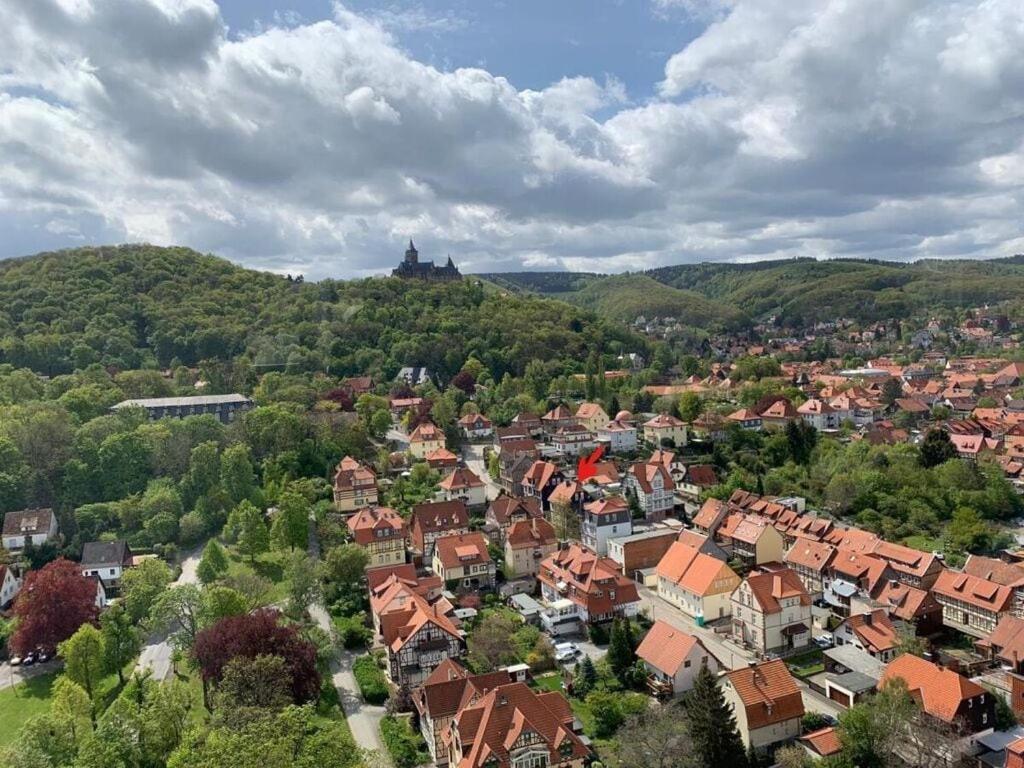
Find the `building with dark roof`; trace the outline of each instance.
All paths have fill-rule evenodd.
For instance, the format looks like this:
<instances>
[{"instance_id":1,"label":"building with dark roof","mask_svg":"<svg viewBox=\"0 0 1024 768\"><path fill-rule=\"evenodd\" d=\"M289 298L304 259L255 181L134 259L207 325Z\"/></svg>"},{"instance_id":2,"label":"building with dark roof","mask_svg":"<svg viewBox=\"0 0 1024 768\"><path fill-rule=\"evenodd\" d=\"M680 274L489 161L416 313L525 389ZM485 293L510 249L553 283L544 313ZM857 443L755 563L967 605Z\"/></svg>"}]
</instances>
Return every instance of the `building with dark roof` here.
<instances>
[{"instance_id":1,"label":"building with dark roof","mask_svg":"<svg viewBox=\"0 0 1024 768\"><path fill-rule=\"evenodd\" d=\"M238 394L224 394L181 397L147 398L126 400L111 406L113 412L129 408L140 408L144 410L149 420L158 420L164 418L183 418L195 415L213 415L223 423L230 423L239 415L253 408L253 400Z\"/></svg>"},{"instance_id":2,"label":"building with dark roof","mask_svg":"<svg viewBox=\"0 0 1024 768\"><path fill-rule=\"evenodd\" d=\"M108 592L119 587L123 572L132 566L133 560L132 552L124 540L115 541L95 541L84 544L82 552L81 567L83 576L99 578Z\"/></svg>"},{"instance_id":3,"label":"building with dark roof","mask_svg":"<svg viewBox=\"0 0 1024 768\"><path fill-rule=\"evenodd\" d=\"M439 282L447 282L461 279L461 274L449 256L444 266L436 266L433 261L419 261L418 252L410 238L409 246L405 253L404 260L393 270L392 275L396 277L408 279L418 279Z\"/></svg>"}]
</instances>

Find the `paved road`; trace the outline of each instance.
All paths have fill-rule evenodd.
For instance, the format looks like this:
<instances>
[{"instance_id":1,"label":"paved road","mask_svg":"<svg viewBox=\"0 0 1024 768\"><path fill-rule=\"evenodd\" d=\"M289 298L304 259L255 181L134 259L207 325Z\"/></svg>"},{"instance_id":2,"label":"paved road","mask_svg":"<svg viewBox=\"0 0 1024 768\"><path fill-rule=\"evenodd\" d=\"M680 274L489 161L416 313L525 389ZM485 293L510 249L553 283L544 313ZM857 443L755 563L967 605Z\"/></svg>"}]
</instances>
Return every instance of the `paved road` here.
<instances>
[{"instance_id":1,"label":"paved road","mask_svg":"<svg viewBox=\"0 0 1024 768\"><path fill-rule=\"evenodd\" d=\"M158 681L163 681L171 675L173 649L164 632L150 638L149 643L143 648L136 666L136 671L141 672L148 670L152 671L152 678ZM198 583L197 569L202 553L202 545L189 552L181 565L181 573L172 586Z\"/></svg>"},{"instance_id":2,"label":"paved road","mask_svg":"<svg viewBox=\"0 0 1024 768\"><path fill-rule=\"evenodd\" d=\"M337 657L330 666L333 684L337 690L342 707L356 743L360 747L367 750L378 750L382 756L386 755L379 734L380 722L385 713L385 707L370 705L362 701L352 670L352 664L356 655L342 648ZM311 605L309 609L310 615L316 623L333 637L333 626L327 611L320 605Z\"/></svg>"},{"instance_id":3,"label":"paved road","mask_svg":"<svg viewBox=\"0 0 1024 768\"><path fill-rule=\"evenodd\" d=\"M56 658L43 664L37 664L26 666L11 667L9 663L5 662L0 663L0 691L21 683L26 680L45 673L60 670L61 662Z\"/></svg>"},{"instance_id":4,"label":"paved road","mask_svg":"<svg viewBox=\"0 0 1024 768\"><path fill-rule=\"evenodd\" d=\"M490 444L475 444L465 443L462 449L463 460L467 467L485 483L487 497L489 501L497 498L501 491L500 487L490 476L484 458L484 450Z\"/></svg>"},{"instance_id":5,"label":"paved road","mask_svg":"<svg viewBox=\"0 0 1024 768\"><path fill-rule=\"evenodd\" d=\"M665 621L680 630L699 637L711 653L728 669L737 669L756 659L756 655L718 635L706 627L698 627L692 618L673 605L662 599L653 591L643 586L637 585L642 607L652 619ZM796 680L801 689L805 710L836 717L843 711L836 703L813 691L801 681Z\"/></svg>"}]
</instances>

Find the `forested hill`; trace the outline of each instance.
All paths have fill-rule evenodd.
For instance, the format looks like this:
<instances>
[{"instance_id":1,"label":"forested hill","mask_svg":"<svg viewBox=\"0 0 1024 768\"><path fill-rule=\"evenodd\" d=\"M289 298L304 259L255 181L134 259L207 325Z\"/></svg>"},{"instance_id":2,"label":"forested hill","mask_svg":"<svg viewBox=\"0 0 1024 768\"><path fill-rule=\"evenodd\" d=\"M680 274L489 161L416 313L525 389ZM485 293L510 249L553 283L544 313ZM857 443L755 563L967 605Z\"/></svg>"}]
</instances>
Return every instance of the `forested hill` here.
<instances>
[{"instance_id":1,"label":"forested hill","mask_svg":"<svg viewBox=\"0 0 1024 768\"><path fill-rule=\"evenodd\" d=\"M126 370L146 366L196 365L205 360L235 361L254 370L326 371L334 375L372 374L389 378L403 365L428 366L443 378L455 374L471 353L486 365L497 381L507 372L520 376L530 360L586 360L592 349L644 349L644 342L593 313L558 301L527 295L503 295L471 279L441 286L385 278L307 283L240 267L227 261L183 248L126 245L65 251L0 262L0 361L52 376L97 363Z\"/></svg>"},{"instance_id":2,"label":"forested hill","mask_svg":"<svg viewBox=\"0 0 1024 768\"><path fill-rule=\"evenodd\" d=\"M756 320L775 313L785 320L811 320L847 317L864 321L906 316L933 308L972 307L987 303L1022 300L1024 296L1024 256L993 260L924 261L907 263L855 260L818 261L811 259L760 262L748 264L703 263L667 267L627 275L605 276L592 274L550 273L521 273L480 276L506 287L530 292L553 293L566 300L594 307L605 316L628 322L638 314L675 315L687 323L703 327L735 324L738 316ZM649 296L649 311L638 312L645 302ZM692 316L705 317L704 322L691 322Z\"/></svg>"}]
</instances>

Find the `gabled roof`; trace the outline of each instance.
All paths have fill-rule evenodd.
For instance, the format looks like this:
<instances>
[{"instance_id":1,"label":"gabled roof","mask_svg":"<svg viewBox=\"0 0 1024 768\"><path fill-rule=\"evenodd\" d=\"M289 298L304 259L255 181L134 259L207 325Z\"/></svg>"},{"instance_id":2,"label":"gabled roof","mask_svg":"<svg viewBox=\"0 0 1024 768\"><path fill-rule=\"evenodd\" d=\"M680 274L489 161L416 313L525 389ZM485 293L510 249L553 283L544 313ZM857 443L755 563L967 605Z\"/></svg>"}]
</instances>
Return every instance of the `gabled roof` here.
<instances>
[{"instance_id":1,"label":"gabled roof","mask_svg":"<svg viewBox=\"0 0 1024 768\"><path fill-rule=\"evenodd\" d=\"M121 540L109 542L101 542L97 541L89 542L83 545L81 564L83 568L118 564L126 566L131 564L132 554L125 540Z\"/></svg>"},{"instance_id":2,"label":"gabled roof","mask_svg":"<svg viewBox=\"0 0 1024 768\"><path fill-rule=\"evenodd\" d=\"M534 517L528 520L521 520L514 523L509 527L506 540L511 549L529 548L554 544L558 541L555 529L548 521L541 517Z\"/></svg>"},{"instance_id":3,"label":"gabled roof","mask_svg":"<svg viewBox=\"0 0 1024 768\"><path fill-rule=\"evenodd\" d=\"M599 516L606 515L614 515L623 512L628 512L629 507L627 501L620 496L610 496L589 502L584 505L585 510L591 514Z\"/></svg>"},{"instance_id":4,"label":"gabled roof","mask_svg":"<svg viewBox=\"0 0 1024 768\"><path fill-rule=\"evenodd\" d=\"M491 562L487 541L483 534L479 531L468 533L438 538L435 542L435 556L446 570L485 564Z\"/></svg>"},{"instance_id":5,"label":"gabled roof","mask_svg":"<svg viewBox=\"0 0 1024 768\"><path fill-rule=\"evenodd\" d=\"M740 668L726 673L727 678L745 708L747 727L752 730L804 716L804 708L800 690L783 660L777 659Z\"/></svg>"},{"instance_id":6,"label":"gabled roof","mask_svg":"<svg viewBox=\"0 0 1024 768\"><path fill-rule=\"evenodd\" d=\"M788 568L777 568L766 572L752 572L745 580L753 599L759 607L761 612L767 614L776 614L782 611L780 600L798 598L800 606L809 606L811 602L810 597L796 573Z\"/></svg>"},{"instance_id":7,"label":"gabled roof","mask_svg":"<svg viewBox=\"0 0 1024 768\"><path fill-rule=\"evenodd\" d=\"M656 620L636 650L637 656L659 671L673 677L693 650L699 647L704 649L698 638L684 632L661 620Z\"/></svg>"},{"instance_id":8,"label":"gabled roof","mask_svg":"<svg viewBox=\"0 0 1024 768\"><path fill-rule=\"evenodd\" d=\"M558 692L537 693L521 682L495 687L475 704L463 710L456 715L451 727L458 735L463 748L463 756L452 768L483 768L493 756L500 768L509 767L509 749L524 736L532 734L549 749L549 763L553 765L565 762L566 758L560 756L565 743L571 760L585 760L592 752L573 731L574 716L566 699Z\"/></svg>"},{"instance_id":9,"label":"gabled roof","mask_svg":"<svg viewBox=\"0 0 1024 768\"><path fill-rule=\"evenodd\" d=\"M685 478L690 483L700 487L707 488L718 484L718 478L716 474L714 466L710 464L698 464L687 467Z\"/></svg>"},{"instance_id":10,"label":"gabled roof","mask_svg":"<svg viewBox=\"0 0 1024 768\"><path fill-rule=\"evenodd\" d=\"M664 490L673 490L675 486L670 474L663 464L635 463L629 467L629 474L636 482L645 493L650 493L654 490L652 483L655 478L661 476Z\"/></svg>"},{"instance_id":11,"label":"gabled roof","mask_svg":"<svg viewBox=\"0 0 1024 768\"><path fill-rule=\"evenodd\" d=\"M1004 562L1003 560L976 555L969 555L963 569L965 573L1005 586L1014 587L1024 586L1024 563L1014 562Z\"/></svg>"},{"instance_id":12,"label":"gabled roof","mask_svg":"<svg viewBox=\"0 0 1024 768\"><path fill-rule=\"evenodd\" d=\"M579 405L576 414L576 419L587 420L598 417L606 421L609 417L600 404L589 402L584 402Z\"/></svg>"},{"instance_id":13,"label":"gabled roof","mask_svg":"<svg viewBox=\"0 0 1024 768\"><path fill-rule=\"evenodd\" d=\"M472 428L489 428L492 426L491 421L482 414L478 413L469 413L461 417L458 421L459 424L465 427Z\"/></svg>"},{"instance_id":14,"label":"gabled roof","mask_svg":"<svg viewBox=\"0 0 1024 768\"><path fill-rule=\"evenodd\" d=\"M694 516L692 521L694 525L706 530L710 529L723 520L728 511L726 503L714 498L708 498L704 502L700 509Z\"/></svg>"},{"instance_id":15,"label":"gabled roof","mask_svg":"<svg viewBox=\"0 0 1024 768\"><path fill-rule=\"evenodd\" d=\"M434 442L439 441L443 442L445 439L444 431L429 421L424 421L415 428L409 438L410 443L415 442Z\"/></svg>"},{"instance_id":16,"label":"gabled roof","mask_svg":"<svg viewBox=\"0 0 1024 768\"><path fill-rule=\"evenodd\" d=\"M992 648L999 658L1012 664L1016 669L1019 664L1024 661L1024 620L1012 615L1004 615L1000 620L994 631L981 643Z\"/></svg>"},{"instance_id":17,"label":"gabled roof","mask_svg":"<svg viewBox=\"0 0 1024 768\"><path fill-rule=\"evenodd\" d=\"M54 520L53 510L49 508L39 508L7 512L3 519L2 536L19 536L19 537L36 535L48 532Z\"/></svg>"},{"instance_id":18,"label":"gabled roof","mask_svg":"<svg viewBox=\"0 0 1024 768\"><path fill-rule=\"evenodd\" d=\"M557 466L550 462L542 460L536 460L527 471L523 479L523 483L529 484L538 489L546 487L552 479L559 471Z\"/></svg>"},{"instance_id":19,"label":"gabled roof","mask_svg":"<svg viewBox=\"0 0 1024 768\"><path fill-rule=\"evenodd\" d=\"M801 538L796 540L784 557L784 563L791 565L801 566L820 573L827 569L836 553L836 548L826 543Z\"/></svg>"},{"instance_id":20,"label":"gabled roof","mask_svg":"<svg viewBox=\"0 0 1024 768\"><path fill-rule=\"evenodd\" d=\"M391 537L404 535L405 529L405 523L397 511L388 507L363 508L348 518L347 525L356 543L365 546L378 539L377 531L387 531L387 535Z\"/></svg>"},{"instance_id":21,"label":"gabled roof","mask_svg":"<svg viewBox=\"0 0 1024 768\"><path fill-rule=\"evenodd\" d=\"M488 511L498 525L505 526L511 518L516 516L533 517L542 516L539 500L535 497L516 497L503 494L490 503Z\"/></svg>"},{"instance_id":22,"label":"gabled roof","mask_svg":"<svg viewBox=\"0 0 1024 768\"><path fill-rule=\"evenodd\" d=\"M823 415L834 412L834 409L827 403L821 400L815 398L811 398L800 405L797 409L798 413L804 415Z\"/></svg>"},{"instance_id":23,"label":"gabled roof","mask_svg":"<svg viewBox=\"0 0 1024 768\"><path fill-rule=\"evenodd\" d=\"M881 583L873 595L874 599L879 603L887 607L890 614L904 621L912 621L932 611L942 610L930 591L916 588L895 580L889 580Z\"/></svg>"},{"instance_id":24,"label":"gabled roof","mask_svg":"<svg viewBox=\"0 0 1024 768\"><path fill-rule=\"evenodd\" d=\"M729 591L738 583L739 577L723 562L686 545L676 540L659 562L656 569L657 575L691 593L701 596ZM724 590L715 586L718 581L730 581Z\"/></svg>"},{"instance_id":25,"label":"gabled roof","mask_svg":"<svg viewBox=\"0 0 1024 768\"><path fill-rule=\"evenodd\" d=\"M811 751L820 756L825 757L837 754L841 751L842 747L838 734L834 726L829 726L803 735L800 739Z\"/></svg>"},{"instance_id":26,"label":"gabled roof","mask_svg":"<svg viewBox=\"0 0 1024 768\"><path fill-rule=\"evenodd\" d=\"M899 639L897 632L884 609L878 609L868 613L852 615L842 622L858 637L865 649L872 653L880 653L895 648Z\"/></svg>"},{"instance_id":27,"label":"gabled roof","mask_svg":"<svg viewBox=\"0 0 1024 768\"><path fill-rule=\"evenodd\" d=\"M572 420L574 417L569 408L564 404L560 404L541 417L541 421L561 421Z\"/></svg>"},{"instance_id":28,"label":"gabled roof","mask_svg":"<svg viewBox=\"0 0 1024 768\"><path fill-rule=\"evenodd\" d=\"M431 673L421 686L413 692L413 701L421 716L427 716L436 721L443 718L452 716L498 686L514 682L508 672L504 670L481 674L473 675L453 659L445 659Z\"/></svg>"},{"instance_id":29,"label":"gabled roof","mask_svg":"<svg viewBox=\"0 0 1024 768\"><path fill-rule=\"evenodd\" d=\"M464 500L458 499L449 501L428 502L412 506L411 516L412 526L415 531L427 533L450 531L469 527L469 514Z\"/></svg>"},{"instance_id":30,"label":"gabled roof","mask_svg":"<svg viewBox=\"0 0 1024 768\"><path fill-rule=\"evenodd\" d=\"M1013 593L1011 588L968 574L944 569L939 575L932 589L935 596L958 600L974 607L996 613L1007 611L1011 605Z\"/></svg>"},{"instance_id":31,"label":"gabled roof","mask_svg":"<svg viewBox=\"0 0 1024 768\"><path fill-rule=\"evenodd\" d=\"M467 468L460 467L455 469L446 477L440 482L439 487L444 490L452 492L467 489L482 487L484 486L483 481Z\"/></svg>"},{"instance_id":32,"label":"gabled roof","mask_svg":"<svg viewBox=\"0 0 1024 768\"><path fill-rule=\"evenodd\" d=\"M888 562L893 570L920 578L926 575L937 567L939 562L934 554L924 552L902 545L880 540L872 550L872 554Z\"/></svg>"},{"instance_id":33,"label":"gabled roof","mask_svg":"<svg viewBox=\"0 0 1024 768\"><path fill-rule=\"evenodd\" d=\"M975 683L953 671L939 666L913 655L904 654L887 665L879 688L896 678L903 679L910 693L915 695L925 712L948 723L953 723L962 702L984 694L985 690Z\"/></svg>"},{"instance_id":34,"label":"gabled roof","mask_svg":"<svg viewBox=\"0 0 1024 768\"><path fill-rule=\"evenodd\" d=\"M575 603L585 606L591 616L611 613L616 607L639 602L639 597L635 583L620 573L618 564L607 558L602 558L574 543L563 549L558 550L542 561L537 578L550 587L563 594Z\"/></svg>"}]
</instances>

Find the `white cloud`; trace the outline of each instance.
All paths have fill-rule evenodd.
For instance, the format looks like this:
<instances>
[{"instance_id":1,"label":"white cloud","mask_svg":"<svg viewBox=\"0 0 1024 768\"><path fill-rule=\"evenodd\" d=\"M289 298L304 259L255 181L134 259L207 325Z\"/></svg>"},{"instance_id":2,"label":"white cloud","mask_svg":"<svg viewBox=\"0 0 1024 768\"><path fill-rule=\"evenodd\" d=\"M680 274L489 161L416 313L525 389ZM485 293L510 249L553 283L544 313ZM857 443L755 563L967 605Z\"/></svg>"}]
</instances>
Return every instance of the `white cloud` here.
<instances>
[{"instance_id":1,"label":"white cloud","mask_svg":"<svg viewBox=\"0 0 1024 768\"><path fill-rule=\"evenodd\" d=\"M427 257L450 254L467 269L568 268L608 271L703 259L745 260L797 255L899 258L1005 255L1019 248L1024 186L1024 6L1017 0L736 0L732 2L661 1L707 17L705 32L667 61L659 98L637 106L615 78L566 77L541 90L525 90L480 68L443 71L410 58L393 37L422 7L388 6L369 19L336 5L332 19L310 24L293 15L233 40L211 0L7 0L0 48L0 256L112 238L186 244L262 267L342 277L389 269L409 234L415 236Z\"/></svg>"}]
</instances>

